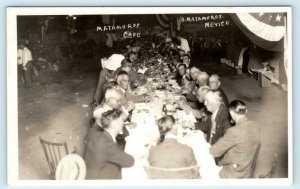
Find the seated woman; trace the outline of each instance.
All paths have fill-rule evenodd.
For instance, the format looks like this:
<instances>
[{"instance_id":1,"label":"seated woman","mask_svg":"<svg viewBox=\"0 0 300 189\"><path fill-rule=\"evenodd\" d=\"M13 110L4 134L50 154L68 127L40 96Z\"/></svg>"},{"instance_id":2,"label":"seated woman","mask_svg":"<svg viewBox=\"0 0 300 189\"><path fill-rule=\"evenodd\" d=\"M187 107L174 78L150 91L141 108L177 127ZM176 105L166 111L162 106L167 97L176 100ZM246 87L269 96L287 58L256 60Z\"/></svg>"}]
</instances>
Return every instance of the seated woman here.
<instances>
[{"instance_id":1,"label":"seated woman","mask_svg":"<svg viewBox=\"0 0 300 189\"><path fill-rule=\"evenodd\" d=\"M159 128L162 138L162 142L150 150L148 159L149 161L149 166L157 168L161 168L164 170L160 170L155 174L155 178L160 179L186 179L199 178L199 171L197 167L197 162L193 150L189 147L185 145L179 143L176 138L177 133L177 129L176 127L174 118L171 116L164 116L158 120L158 124ZM173 171L164 171L165 169L169 169ZM187 167L189 169L183 169Z\"/></svg>"},{"instance_id":2,"label":"seated woman","mask_svg":"<svg viewBox=\"0 0 300 189\"><path fill-rule=\"evenodd\" d=\"M134 159L130 155L125 153L116 143L116 136L122 131L123 127L123 120L121 116L122 112L119 110L114 109L106 112L102 114L101 121L101 125L104 130L103 132L91 132L87 141L87 146L85 154L85 161L87 169L87 174L86 179L92 180L101 179L121 179L121 168L126 167L131 167L134 163Z\"/></svg>"}]
</instances>

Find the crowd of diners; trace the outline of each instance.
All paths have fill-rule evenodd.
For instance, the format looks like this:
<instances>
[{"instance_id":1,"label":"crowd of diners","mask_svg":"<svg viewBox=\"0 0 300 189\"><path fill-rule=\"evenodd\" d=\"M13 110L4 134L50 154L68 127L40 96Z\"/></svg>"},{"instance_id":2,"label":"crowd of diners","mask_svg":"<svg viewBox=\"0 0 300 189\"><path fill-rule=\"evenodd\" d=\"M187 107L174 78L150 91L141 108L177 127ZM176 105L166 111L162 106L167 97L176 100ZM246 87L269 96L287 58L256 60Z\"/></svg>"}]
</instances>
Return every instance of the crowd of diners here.
<instances>
[{"instance_id":1,"label":"crowd of diners","mask_svg":"<svg viewBox=\"0 0 300 189\"><path fill-rule=\"evenodd\" d=\"M121 169L133 166L135 162L132 156L124 152L125 140L129 133L124 125L132 128L139 126L130 122L131 113L135 108L135 104L144 102L151 103L151 97L150 93L138 94L134 91L140 86L147 84L147 78L159 77L158 81L166 79L175 79L179 87L170 90L186 98L177 102L177 108L193 114L197 121L194 129L203 131L206 141L211 145L209 152L215 159L215 163L222 168L219 174L220 178L248 178L255 152L259 143L259 134L255 124L247 118L247 106L243 101L239 100L228 101L227 96L223 90L220 76L216 74L210 75L203 70L191 65L191 54L188 41L179 32L172 36L164 35L160 41L142 40L137 40L123 48L117 49L115 53L108 57L101 60L103 68L100 73L99 80L93 100L93 120L90 125L90 129L85 141L86 147L84 157L87 168L87 174L86 179L121 179ZM178 168L198 165L192 148L179 143L176 138L176 124L173 115L164 115L156 121L162 138L152 147L148 155L149 164L156 167L167 168ZM202 178L200 175L190 178Z\"/></svg>"}]
</instances>

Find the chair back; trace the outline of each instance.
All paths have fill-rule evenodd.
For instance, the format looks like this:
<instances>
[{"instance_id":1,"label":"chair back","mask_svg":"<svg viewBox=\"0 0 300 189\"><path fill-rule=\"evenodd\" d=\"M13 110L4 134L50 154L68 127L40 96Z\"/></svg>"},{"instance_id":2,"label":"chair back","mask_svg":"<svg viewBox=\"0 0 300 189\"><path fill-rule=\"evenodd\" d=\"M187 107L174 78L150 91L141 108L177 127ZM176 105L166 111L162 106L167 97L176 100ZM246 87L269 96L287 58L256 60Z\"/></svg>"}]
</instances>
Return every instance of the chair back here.
<instances>
[{"instance_id":1,"label":"chair back","mask_svg":"<svg viewBox=\"0 0 300 189\"><path fill-rule=\"evenodd\" d=\"M146 172L149 179L198 179L200 178L199 169L199 165L192 166L188 167L178 168L163 168L150 166L148 165L149 166L144 166L144 168Z\"/></svg>"},{"instance_id":2,"label":"chair back","mask_svg":"<svg viewBox=\"0 0 300 189\"><path fill-rule=\"evenodd\" d=\"M277 165L277 161L278 157L277 152L274 152L273 159L271 166L271 168L266 174L262 175L263 174L259 175L259 178L272 178L274 177Z\"/></svg>"},{"instance_id":3,"label":"chair back","mask_svg":"<svg viewBox=\"0 0 300 189\"><path fill-rule=\"evenodd\" d=\"M55 174L56 168L59 162L62 158L68 154L68 150L66 142L64 141L60 143L55 143L47 141L39 137L40 142L45 156L49 167L50 173L50 177L51 179L55 179Z\"/></svg>"},{"instance_id":4,"label":"chair back","mask_svg":"<svg viewBox=\"0 0 300 189\"><path fill-rule=\"evenodd\" d=\"M261 146L261 143L259 143L256 149L256 151L253 158L250 172L250 178L254 178L254 173L256 165L256 164L258 157Z\"/></svg>"},{"instance_id":5,"label":"chair back","mask_svg":"<svg viewBox=\"0 0 300 189\"><path fill-rule=\"evenodd\" d=\"M276 151L274 154L272 165L272 167L270 173L270 178L273 178L274 177L277 165L277 162L278 156Z\"/></svg>"}]
</instances>

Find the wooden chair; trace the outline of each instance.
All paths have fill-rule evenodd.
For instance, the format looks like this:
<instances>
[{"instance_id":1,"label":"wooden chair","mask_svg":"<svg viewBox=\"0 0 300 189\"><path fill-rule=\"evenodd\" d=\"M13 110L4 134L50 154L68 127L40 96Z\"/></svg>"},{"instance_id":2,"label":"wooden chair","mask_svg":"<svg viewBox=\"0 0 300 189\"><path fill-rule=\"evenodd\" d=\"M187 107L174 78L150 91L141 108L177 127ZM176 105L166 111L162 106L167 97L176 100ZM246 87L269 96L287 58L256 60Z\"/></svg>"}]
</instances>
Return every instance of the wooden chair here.
<instances>
[{"instance_id":1,"label":"wooden chair","mask_svg":"<svg viewBox=\"0 0 300 189\"><path fill-rule=\"evenodd\" d=\"M59 162L65 155L69 154L67 145L65 141L64 141L61 143L57 143L49 142L39 137L40 142L44 153L50 170L50 178L54 180L55 180L55 176L56 168ZM76 151L76 148L75 149Z\"/></svg>"},{"instance_id":2,"label":"wooden chair","mask_svg":"<svg viewBox=\"0 0 300 189\"><path fill-rule=\"evenodd\" d=\"M261 146L261 143L259 143L256 149L255 155L254 155L251 167L250 174L250 178L255 178L254 173L256 165L256 164L258 157Z\"/></svg>"},{"instance_id":3,"label":"wooden chair","mask_svg":"<svg viewBox=\"0 0 300 189\"><path fill-rule=\"evenodd\" d=\"M144 166L144 168L146 172L149 179L198 179L200 178L199 169L199 165L192 166L188 167L178 168L163 168L150 166L148 165L149 166Z\"/></svg>"},{"instance_id":4,"label":"wooden chair","mask_svg":"<svg viewBox=\"0 0 300 189\"><path fill-rule=\"evenodd\" d=\"M259 178L272 178L274 177L277 165L277 161L278 157L277 152L274 152L273 159L271 166L271 168L267 173L263 175L259 175Z\"/></svg>"}]
</instances>

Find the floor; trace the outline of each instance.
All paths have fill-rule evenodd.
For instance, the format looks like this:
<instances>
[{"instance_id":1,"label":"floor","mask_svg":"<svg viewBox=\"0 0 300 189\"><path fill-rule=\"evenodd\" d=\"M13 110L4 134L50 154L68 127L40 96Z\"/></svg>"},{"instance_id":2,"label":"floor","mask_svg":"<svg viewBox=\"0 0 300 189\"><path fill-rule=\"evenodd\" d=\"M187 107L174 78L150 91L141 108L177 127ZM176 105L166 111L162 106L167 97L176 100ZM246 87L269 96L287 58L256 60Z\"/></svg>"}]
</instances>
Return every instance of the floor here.
<instances>
[{"instance_id":1,"label":"floor","mask_svg":"<svg viewBox=\"0 0 300 189\"><path fill-rule=\"evenodd\" d=\"M47 164L39 141L39 136L50 141L66 141L70 152L76 147L79 154L83 154L83 141L88 129L88 122L91 115L91 110L88 106L91 101L97 82L99 72L95 71L97 67L93 60L81 60L79 63L79 68L71 73L65 74L62 77L63 82L60 84L54 83L35 86L29 89L20 87L18 92L19 98L18 104L19 106L18 118L19 124L19 179L49 179L49 169ZM278 165L276 171L275 177L281 178L288 177L288 135L287 112L287 93L275 86L267 88L261 88L258 81L251 77L245 74L237 75L235 70L226 66L221 66L215 59L196 56L191 63L198 66L209 73L216 73L222 75L222 86L230 101L236 99L243 100L247 104L249 111L249 115L261 129L261 139L262 147L258 159L256 173L261 174L267 172L270 168L274 152L278 152Z\"/></svg>"}]
</instances>

